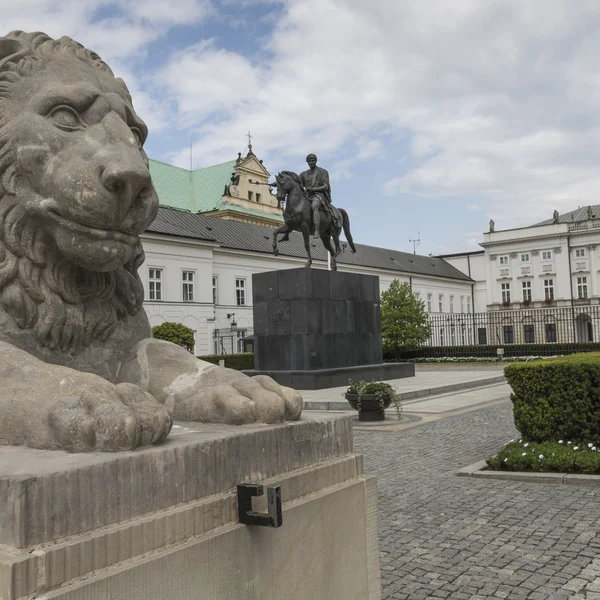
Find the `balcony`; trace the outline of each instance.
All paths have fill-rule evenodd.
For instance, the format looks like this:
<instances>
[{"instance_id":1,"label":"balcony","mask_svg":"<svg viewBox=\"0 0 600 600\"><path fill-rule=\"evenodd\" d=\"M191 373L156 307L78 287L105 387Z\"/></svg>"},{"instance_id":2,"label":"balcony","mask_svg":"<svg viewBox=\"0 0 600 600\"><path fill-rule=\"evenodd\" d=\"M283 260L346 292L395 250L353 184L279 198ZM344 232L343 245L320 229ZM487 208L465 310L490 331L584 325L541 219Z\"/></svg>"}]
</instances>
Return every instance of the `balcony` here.
<instances>
[{"instance_id":1,"label":"balcony","mask_svg":"<svg viewBox=\"0 0 600 600\"><path fill-rule=\"evenodd\" d=\"M582 230L596 228L600 227L600 219L592 219L594 220L581 221L579 222L569 223L568 226L569 231Z\"/></svg>"}]
</instances>

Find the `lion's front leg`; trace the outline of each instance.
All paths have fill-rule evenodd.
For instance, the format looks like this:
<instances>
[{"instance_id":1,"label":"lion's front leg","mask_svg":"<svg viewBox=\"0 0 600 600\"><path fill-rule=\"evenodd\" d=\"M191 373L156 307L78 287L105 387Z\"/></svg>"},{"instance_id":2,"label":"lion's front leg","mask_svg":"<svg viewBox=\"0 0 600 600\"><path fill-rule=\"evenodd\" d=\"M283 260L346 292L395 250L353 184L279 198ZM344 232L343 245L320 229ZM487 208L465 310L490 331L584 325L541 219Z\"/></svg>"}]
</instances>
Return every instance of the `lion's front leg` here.
<instances>
[{"instance_id":1,"label":"lion's front leg","mask_svg":"<svg viewBox=\"0 0 600 600\"><path fill-rule=\"evenodd\" d=\"M80 452L96 450L103 451L120 451L162 442L171 430L172 421L168 411L140 387L127 383L115 385L96 375L43 362L24 351L4 342L0 342L0 445L25 445L35 448Z\"/></svg>"},{"instance_id":2,"label":"lion's front leg","mask_svg":"<svg viewBox=\"0 0 600 600\"><path fill-rule=\"evenodd\" d=\"M136 347L135 354L122 369L120 379L139 385L168 407L175 419L232 424L242 424L255 422L274 423L300 419L303 404L302 397L298 392L280 385L270 378L265 376L249 377L237 371L216 366L197 359L179 346L160 340L142 340Z\"/></svg>"}]
</instances>

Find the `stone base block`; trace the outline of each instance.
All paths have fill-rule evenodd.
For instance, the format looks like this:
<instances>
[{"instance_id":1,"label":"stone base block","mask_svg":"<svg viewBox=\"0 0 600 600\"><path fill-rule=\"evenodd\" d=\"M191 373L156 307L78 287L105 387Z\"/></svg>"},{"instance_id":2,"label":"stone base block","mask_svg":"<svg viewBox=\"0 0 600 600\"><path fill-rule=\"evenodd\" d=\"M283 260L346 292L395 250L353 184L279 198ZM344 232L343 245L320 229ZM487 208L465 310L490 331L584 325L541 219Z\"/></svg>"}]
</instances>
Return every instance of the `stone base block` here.
<instances>
[{"instance_id":1,"label":"stone base block","mask_svg":"<svg viewBox=\"0 0 600 600\"><path fill-rule=\"evenodd\" d=\"M299 268L253 274L254 365L258 371L301 371L343 368L356 365L377 365L383 361L382 350L379 281L378 276L316 269Z\"/></svg>"},{"instance_id":2,"label":"stone base block","mask_svg":"<svg viewBox=\"0 0 600 600\"><path fill-rule=\"evenodd\" d=\"M318 417L281 425L232 427L218 425L178 424L165 445L131 453L74 455L17 448L0 448L0 600L16 600L35 597L66 600L142 600L170 598L181 600L237 600L342 598L352 600L380 600L377 500L376 481L363 474L362 458L352 452L351 417ZM283 524L278 530L238 524L236 484L247 481L281 485L283 504ZM253 510L265 510L263 498L257 498Z\"/></svg>"},{"instance_id":3,"label":"stone base block","mask_svg":"<svg viewBox=\"0 0 600 600\"><path fill-rule=\"evenodd\" d=\"M375 365L368 365L331 369L303 371L292 370L288 371L266 371L252 370L244 371L248 376L261 375L268 375L280 384L300 390L313 390L347 386L350 380L357 381L361 380L370 381L390 380L415 376L415 370L414 363L382 363Z\"/></svg>"}]
</instances>

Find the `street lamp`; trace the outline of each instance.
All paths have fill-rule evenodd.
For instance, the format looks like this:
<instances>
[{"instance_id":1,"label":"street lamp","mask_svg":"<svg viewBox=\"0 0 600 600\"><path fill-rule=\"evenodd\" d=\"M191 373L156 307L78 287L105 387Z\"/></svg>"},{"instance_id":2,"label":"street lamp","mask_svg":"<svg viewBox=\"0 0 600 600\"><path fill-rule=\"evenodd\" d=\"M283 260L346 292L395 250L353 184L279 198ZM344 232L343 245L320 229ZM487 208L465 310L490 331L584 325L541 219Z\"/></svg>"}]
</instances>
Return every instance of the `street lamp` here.
<instances>
[{"instance_id":1,"label":"street lamp","mask_svg":"<svg viewBox=\"0 0 600 600\"><path fill-rule=\"evenodd\" d=\"M235 320L235 313L228 313L227 316L228 319L232 319L231 322L230 326L232 331L237 330L237 324Z\"/></svg>"}]
</instances>

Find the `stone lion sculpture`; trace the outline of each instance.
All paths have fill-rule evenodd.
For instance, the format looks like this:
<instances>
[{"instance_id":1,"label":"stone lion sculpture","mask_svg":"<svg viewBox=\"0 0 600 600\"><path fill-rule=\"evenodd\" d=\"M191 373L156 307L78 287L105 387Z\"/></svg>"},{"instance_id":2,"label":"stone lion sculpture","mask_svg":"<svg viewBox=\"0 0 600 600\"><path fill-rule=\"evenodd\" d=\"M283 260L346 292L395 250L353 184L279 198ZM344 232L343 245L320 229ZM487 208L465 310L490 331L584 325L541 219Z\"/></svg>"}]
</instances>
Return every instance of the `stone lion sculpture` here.
<instances>
[{"instance_id":1,"label":"stone lion sculpture","mask_svg":"<svg viewBox=\"0 0 600 600\"><path fill-rule=\"evenodd\" d=\"M66 36L56 41L44 34L14 31L0 40L0 443L74 452L127 450L164 441L175 419L238 424L254 422L273 423L300 418L302 396L267 377L251 377L198 360L175 344L152 339L149 323L142 306L144 294L138 270L145 257L139 237L156 216L158 204L143 146L148 130L135 111L127 87L96 54Z\"/></svg>"}]
</instances>

